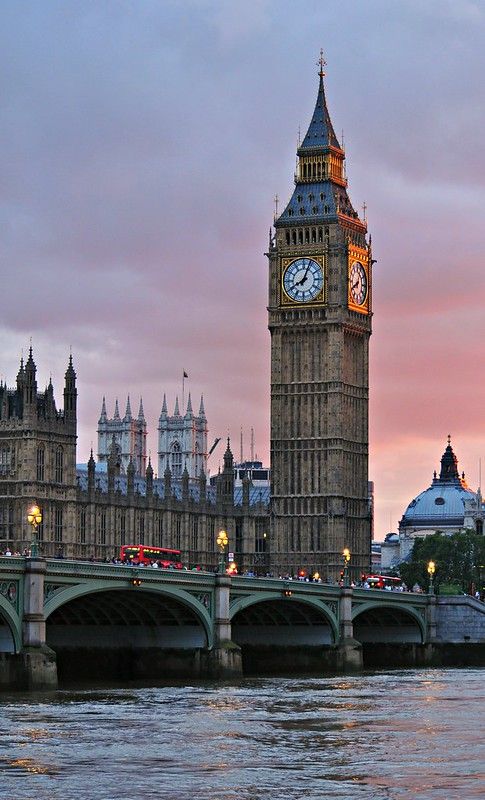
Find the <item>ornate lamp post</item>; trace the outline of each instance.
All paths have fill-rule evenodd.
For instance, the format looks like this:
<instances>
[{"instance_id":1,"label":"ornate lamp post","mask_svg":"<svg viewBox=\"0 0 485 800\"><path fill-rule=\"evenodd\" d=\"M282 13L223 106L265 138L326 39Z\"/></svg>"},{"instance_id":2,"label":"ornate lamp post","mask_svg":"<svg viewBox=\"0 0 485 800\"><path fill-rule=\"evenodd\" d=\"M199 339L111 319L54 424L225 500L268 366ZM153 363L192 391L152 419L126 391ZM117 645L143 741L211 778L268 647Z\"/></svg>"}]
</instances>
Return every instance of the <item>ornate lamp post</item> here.
<instances>
[{"instance_id":1,"label":"ornate lamp post","mask_svg":"<svg viewBox=\"0 0 485 800\"><path fill-rule=\"evenodd\" d=\"M436 566L434 561L430 560L428 563L427 567L427 571L429 575L429 594L434 594L433 578L435 572Z\"/></svg>"},{"instance_id":2,"label":"ornate lamp post","mask_svg":"<svg viewBox=\"0 0 485 800\"><path fill-rule=\"evenodd\" d=\"M345 547L342 553L342 555L344 562L344 566L343 583L344 587L349 587L349 573L348 569L349 563L351 559L351 554L349 548Z\"/></svg>"},{"instance_id":3,"label":"ornate lamp post","mask_svg":"<svg viewBox=\"0 0 485 800\"><path fill-rule=\"evenodd\" d=\"M225 559L226 548L228 545L228 538L227 534L225 530L220 530L216 540L217 545L220 549L220 558L218 570L219 573L224 574L225 572L225 567L226 557Z\"/></svg>"},{"instance_id":4,"label":"ornate lamp post","mask_svg":"<svg viewBox=\"0 0 485 800\"><path fill-rule=\"evenodd\" d=\"M30 509L27 518L30 525L31 523L33 530L33 535L31 545L31 550L30 550L32 558L37 558L39 550L38 546L37 537L37 531L38 527L42 522L42 513L39 507L35 503Z\"/></svg>"}]
</instances>

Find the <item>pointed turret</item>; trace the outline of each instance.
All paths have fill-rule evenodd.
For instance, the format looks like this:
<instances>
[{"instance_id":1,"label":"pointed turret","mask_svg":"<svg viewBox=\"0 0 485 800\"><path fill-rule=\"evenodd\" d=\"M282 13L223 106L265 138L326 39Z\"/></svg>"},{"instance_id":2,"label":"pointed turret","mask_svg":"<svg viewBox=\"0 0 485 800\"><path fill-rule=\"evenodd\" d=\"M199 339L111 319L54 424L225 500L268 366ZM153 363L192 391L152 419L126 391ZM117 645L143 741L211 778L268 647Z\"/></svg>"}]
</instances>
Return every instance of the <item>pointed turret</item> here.
<instances>
[{"instance_id":1,"label":"pointed turret","mask_svg":"<svg viewBox=\"0 0 485 800\"><path fill-rule=\"evenodd\" d=\"M138 414L138 418L137 418L139 422L143 422L145 421L143 403L142 397L140 397L140 401Z\"/></svg>"},{"instance_id":2,"label":"pointed turret","mask_svg":"<svg viewBox=\"0 0 485 800\"><path fill-rule=\"evenodd\" d=\"M121 421L119 410L118 400L116 397L114 415L113 420L120 421Z\"/></svg>"},{"instance_id":3,"label":"pointed turret","mask_svg":"<svg viewBox=\"0 0 485 800\"><path fill-rule=\"evenodd\" d=\"M181 479L182 487L182 500L189 500L189 474L187 469L187 465L185 465L184 470L182 474L182 481Z\"/></svg>"},{"instance_id":4,"label":"pointed turret","mask_svg":"<svg viewBox=\"0 0 485 800\"><path fill-rule=\"evenodd\" d=\"M93 492L95 483L95 475L96 463L93 456L93 451L91 448L90 457L87 464L88 480L88 490Z\"/></svg>"},{"instance_id":5,"label":"pointed turret","mask_svg":"<svg viewBox=\"0 0 485 800\"><path fill-rule=\"evenodd\" d=\"M23 356L21 356L19 370L17 376L17 387L19 390L23 388L24 383L25 379L25 372L24 365Z\"/></svg>"},{"instance_id":6,"label":"pointed turret","mask_svg":"<svg viewBox=\"0 0 485 800\"><path fill-rule=\"evenodd\" d=\"M227 440L227 445L226 450L224 454L224 470L228 469L233 470L233 455L230 446L230 438L228 435Z\"/></svg>"},{"instance_id":7,"label":"pointed turret","mask_svg":"<svg viewBox=\"0 0 485 800\"><path fill-rule=\"evenodd\" d=\"M205 419L206 418L204 404L203 395L201 395L201 397L199 409L199 417L203 419Z\"/></svg>"},{"instance_id":8,"label":"pointed turret","mask_svg":"<svg viewBox=\"0 0 485 800\"><path fill-rule=\"evenodd\" d=\"M146 470L145 476L146 480L146 491L147 497L152 496L153 492L153 482L154 472L151 463L151 459L149 455L148 464Z\"/></svg>"},{"instance_id":9,"label":"pointed turret","mask_svg":"<svg viewBox=\"0 0 485 800\"><path fill-rule=\"evenodd\" d=\"M29 356L25 366L24 398L24 409L26 405L33 406L37 399L36 366L33 359L32 350L32 346L29 349Z\"/></svg>"},{"instance_id":10,"label":"pointed turret","mask_svg":"<svg viewBox=\"0 0 485 800\"><path fill-rule=\"evenodd\" d=\"M180 416L178 396L176 398L174 412L174 416Z\"/></svg>"},{"instance_id":11,"label":"pointed turret","mask_svg":"<svg viewBox=\"0 0 485 800\"><path fill-rule=\"evenodd\" d=\"M128 495L133 495L134 493L135 468L135 465L131 457L127 469L127 491Z\"/></svg>"},{"instance_id":12,"label":"pointed turret","mask_svg":"<svg viewBox=\"0 0 485 800\"><path fill-rule=\"evenodd\" d=\"M103 424L107 422L107 414L105 396L103 396L102 403L102 407L100 417L98 421L98 424Z\"/></svg>"},{"instance_id":13,"label":"pointed turret","mask_svg":"<svg viewBox=\"0 0 485 800\"><path fill-rule=\"evenodd\" d=\"M128 394L127 398L127 402L126 406L125 415L123 419L124 422L130 422L132 419L131 406L130 401L130 397Z\"/></svg>"},{"instance_id":14,"label":"pointed turret","mask_svg":"<svg viewBox=\"0 0 485 800\"><path fill-rule=\"evenodd\" d=\"M193 416L193 412L191 399L191 395L189 392L187 407L185 417L191 417Z\"/></svg>"},{"instance_id":15,"label":"pointed turret","mask_svg":"<svg viewBox=\"0 0 485 800\"><path fill-rule=\"evenodd\" d=\"M459 482L460 478L457 465L458 463L456 455L455 455L451 446L451 437L448 435L448 443L441 460L441 467L439 479L442 482L447 481Z\"/></svg>"},{"instance_id":16,"label":"pointed turret","mask_svg":"<svg viewBox=\"0 0 485 800\"><path fill-rule=\"evenodd\" d=\"M295 177L296 186L289 203L275 223L276 228L293 223L314 223L320 220L329 221L338 219L340 215L352 219L353 223L360 226L364 234L366 230L366 223L361 221L352 206L346 190L347 182L344 169L345 153L335 133L326 102L323 69L325 63L322 55L320 59L319 83L315 107L311 121L304 139L297 149L297 171Z\"/></svg>"},{"instance_id":17,"label":"pointed turret","mask_svg":"<svg viewBox=\"0 0 485 800\"><path fill-rule=\"evenodd\" d=\"M64 398L64 416L65 420L75 424L76 420L77 404L76 374L73 367L72 356L70 353L68 365L65 375Z\"/></svg>"}]
</instances>

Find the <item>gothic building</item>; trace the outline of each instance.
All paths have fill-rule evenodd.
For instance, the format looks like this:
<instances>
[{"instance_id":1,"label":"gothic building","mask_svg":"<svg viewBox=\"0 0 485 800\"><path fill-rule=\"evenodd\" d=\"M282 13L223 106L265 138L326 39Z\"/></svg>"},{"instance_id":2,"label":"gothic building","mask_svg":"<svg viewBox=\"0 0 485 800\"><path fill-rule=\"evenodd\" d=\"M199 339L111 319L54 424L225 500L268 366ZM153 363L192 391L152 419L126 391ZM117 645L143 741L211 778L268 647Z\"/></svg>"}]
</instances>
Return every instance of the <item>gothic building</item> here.
<instances>
[{"instance_id":1,"label":"gothic building","mask_svg":"<svg viewBox=\"0 0 485 800\"><path fill-rule=\"evenodd\" d=\"M225 529L240 569L265 572L269 569L268 518L269 489L251 485L248 478L235 487L234 463L228 440L223 468L214 486L208 485L202 469L196 480L191 480L186 465L178 478L174 478L168 464L161 478L155 478L150 458L142 476L132 454L123 472L121 458L128 450L122 438L116 441L116 434L129 430L131 411L128 403L124 420L115 412L111 435L111 443L103 469L97 468L92 452L87 466L76 468L77 399L76 378L71 357L65 376L63 410L57 410L51 381L43 393L38 391L35 366L31 350L26 364L21 363L15 388L0 384L0 551L22 552L30 547L32 532L27 520L28 509L36 502L42 511L43 521L37 532L41 553L46 556L110 559L117 555L122 544L142 543L181 549L185 564L214 568L219 561L216 540L219 530ZM202 403L198 419L206 420ZM184 420L190 420L190 401ZM102 420L107 413L103 402ZM201 457L207 449L200 447ZM144 415L141 407L138 420Z\"/></svg>"},{"instance_id":2,"label":"gothic building","mask_svg":"<svg viewBox=\"0 0 485 800\"><path fill-rule=\"evenodd\" d=\"M371 533L368 493L368 346L371 329L372 260L366 225L354 210L348 195L344 165L345 153L336 136L327 107L324 85L323 61L321 57L316 106L307 132L297 151L298 162L293 195L270 233L268 322L271 335L271 539L275 570L300 568L334 577L341 571L343 547L350 547L354 574L369 569Z\"/></svg>"},{"instance_id":3,"label":"gothic building","mask_svg":"<svg viewBox=\"0 0 485 800\"><path fill-rule=\"evenodd\" d=\"M0 551L8 547L23 551L32 535L26 514L33 503L38 503L43 511L43 520L38 532L39 538L49 542L49 550L52 555L66 541L74 542L77 510L76 471L76 412L77 402L76 375L70 358L65 377L63 408L58 411L51 380L43 393L38 391L36 369L31 348L26 363L21 360L15 387L10 388L5 384L0 384Z\"/></svg>"},{"instance_id":4,"label":"gothic building","mask_svg":"<svg viewBox=\"0 0 485 800\"><path fill-rule=\"evenodd\" d=\"M128 395L125 414L121 419L119 412L118 402L116 398L113 418L109 419L107 414L105 397L103 397L101 413L98 423L98 463L107 464L110 455L114 449L122 473L125 475L129 464L132 460L137 475L144 475L147 466L146 451L147 426L144 414L142 398L141 398L137 417L132 416L130 400Z\"/></svg>"},{"instance_id":5,"label":"gothic building","mask_svg":"<svg viewBox=\"0 0 485 800\"><path fill-rule=\"evenodd\" d=\"M208 431L203 399L201 396L198 414L194 414L189 393L187 407L185 412L182 416L179 411L179 404L177 396L173 415L168 415L166 398L164 394L161 413L159 418L158 435L158 474L163 475L168 466L174 479L180 479L185 468L191 480L198 479L201 473L207 474L207 437Z\"/></svg>"}]
</instances>

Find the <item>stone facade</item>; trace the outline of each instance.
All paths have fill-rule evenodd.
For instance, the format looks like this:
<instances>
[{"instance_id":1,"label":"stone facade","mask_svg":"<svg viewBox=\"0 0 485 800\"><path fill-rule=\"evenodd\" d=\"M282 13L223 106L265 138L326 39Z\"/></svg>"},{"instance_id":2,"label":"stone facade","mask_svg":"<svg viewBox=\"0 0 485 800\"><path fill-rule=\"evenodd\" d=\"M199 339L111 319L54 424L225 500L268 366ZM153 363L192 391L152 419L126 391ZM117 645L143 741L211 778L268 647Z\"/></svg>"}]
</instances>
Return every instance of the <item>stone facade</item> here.
<instances>
[{"instance_id":1,"label":"stone facade","mask_svg":"<svg viewBox=\"0 0 485 800\"><path fill-rule=\"evenodd\" d=\"M101 414L98 423L98 463L107 464L110 454L115 456L118 461L122 473L126 474L130 460L134 463L136 475L144 475L147 467L146 441L147 435L147 425L144 415L143 404L141 398L137 417L132 417L130 399L128 395L125 414L122 419L119 413L118 400L116 400L113 418L109 419L107 414L105 397L103 397Z\"/></svg>"},{"instance_id":2,"label":"stone facade","mask_svg":"<svg viewBox=\"0 0 485 800\"><path fill-rule=\"evenodd\" d=\"M168 467L174 479L181 478L185 468L188 473L190 479L197 479L201 473L207 474L207 439L208 429L203 400L201 396L199 413L194 415L190 393L185 413L180 414L177 396L173 415L168 415L166 399L164 395L158 430L158 474L162 476Z\"/></svg>"},{"instance_id":3,"label":"stone facade","mask_svg":"<svg viewBox=\"0 0 485 800\"><path fill-rule=\"evenodd\" d=\"M98 469L92 454L86 468L76 469L77 394L76 378L71 359L65 376L64 407L60 412L56 407L52 383L40 394L37 389L36 369L31 351L27 363L21 364L15 389L0 384L0 551L22 552L30 547L32 532L27 520L28 509L36 502L42 510L43 520L37 532L41 554L48 557L111 559L119 553L120 545L137 543L181 549L185 564L215 568L219 559L216 543L218 531L225 528L229 538L229 550L234 552L240 571L248 569L264 574L269 568L269 550L266 537L269 527L268 505L259 488L245 480L241 488L234 488L234 463L228 440L223 467L214 487L208 486L203 471L196 480L191 480L186 468L179 480L172 480L170 469L166 469L163 478L156 479L149 460L144 476L138 475L132 458L123 474L117 450L113 448L102 470Z\"/></svg>"},{"instance_id":4,"label":"stone facade","mask_svg":"<svg viewBox=\"0 0 485 800\"><path fill-rule=\"evenodd\" d=\"M297 152L298 160L294 194L269 235L269 328L271 335L271 425L272 551L276 571L289 564L290 569L318 570L324 579L337 577L342 567L342 549L351 548L351 571L356 575L369 570L371 542L371 517L368 494L368 343L371 332L371 251L366 236L366 223L361 221L348 199L344 169L344 151L337 139L327 109L321 69L316 108L308 131Z\"/></svg>"}]
</instances>

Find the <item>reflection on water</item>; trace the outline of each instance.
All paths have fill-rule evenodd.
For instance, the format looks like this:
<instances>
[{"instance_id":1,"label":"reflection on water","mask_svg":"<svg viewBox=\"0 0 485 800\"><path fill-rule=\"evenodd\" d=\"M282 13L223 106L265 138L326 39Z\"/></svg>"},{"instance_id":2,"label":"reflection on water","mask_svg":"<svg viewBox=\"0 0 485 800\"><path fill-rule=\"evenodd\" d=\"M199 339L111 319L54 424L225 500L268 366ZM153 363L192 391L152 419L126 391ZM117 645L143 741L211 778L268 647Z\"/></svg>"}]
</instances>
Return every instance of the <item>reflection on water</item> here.
<instances>
[{"instance_id":1,"label":"reflection on water","mask_svg":"<svg viewBox=\"0 0 485 800\"><path fill-rule=\"evenodd\" d=\"M201 683L135 688L69 689L48 694L0 695L0 783L2 800L111 800L129 798L180 800L321 800L328 798L387 800L468 800L485 796L485 749L481 728L485 708L484 669L383 672L331 679L247 679L234 684Z\"/></svg>"}]
</instances>

